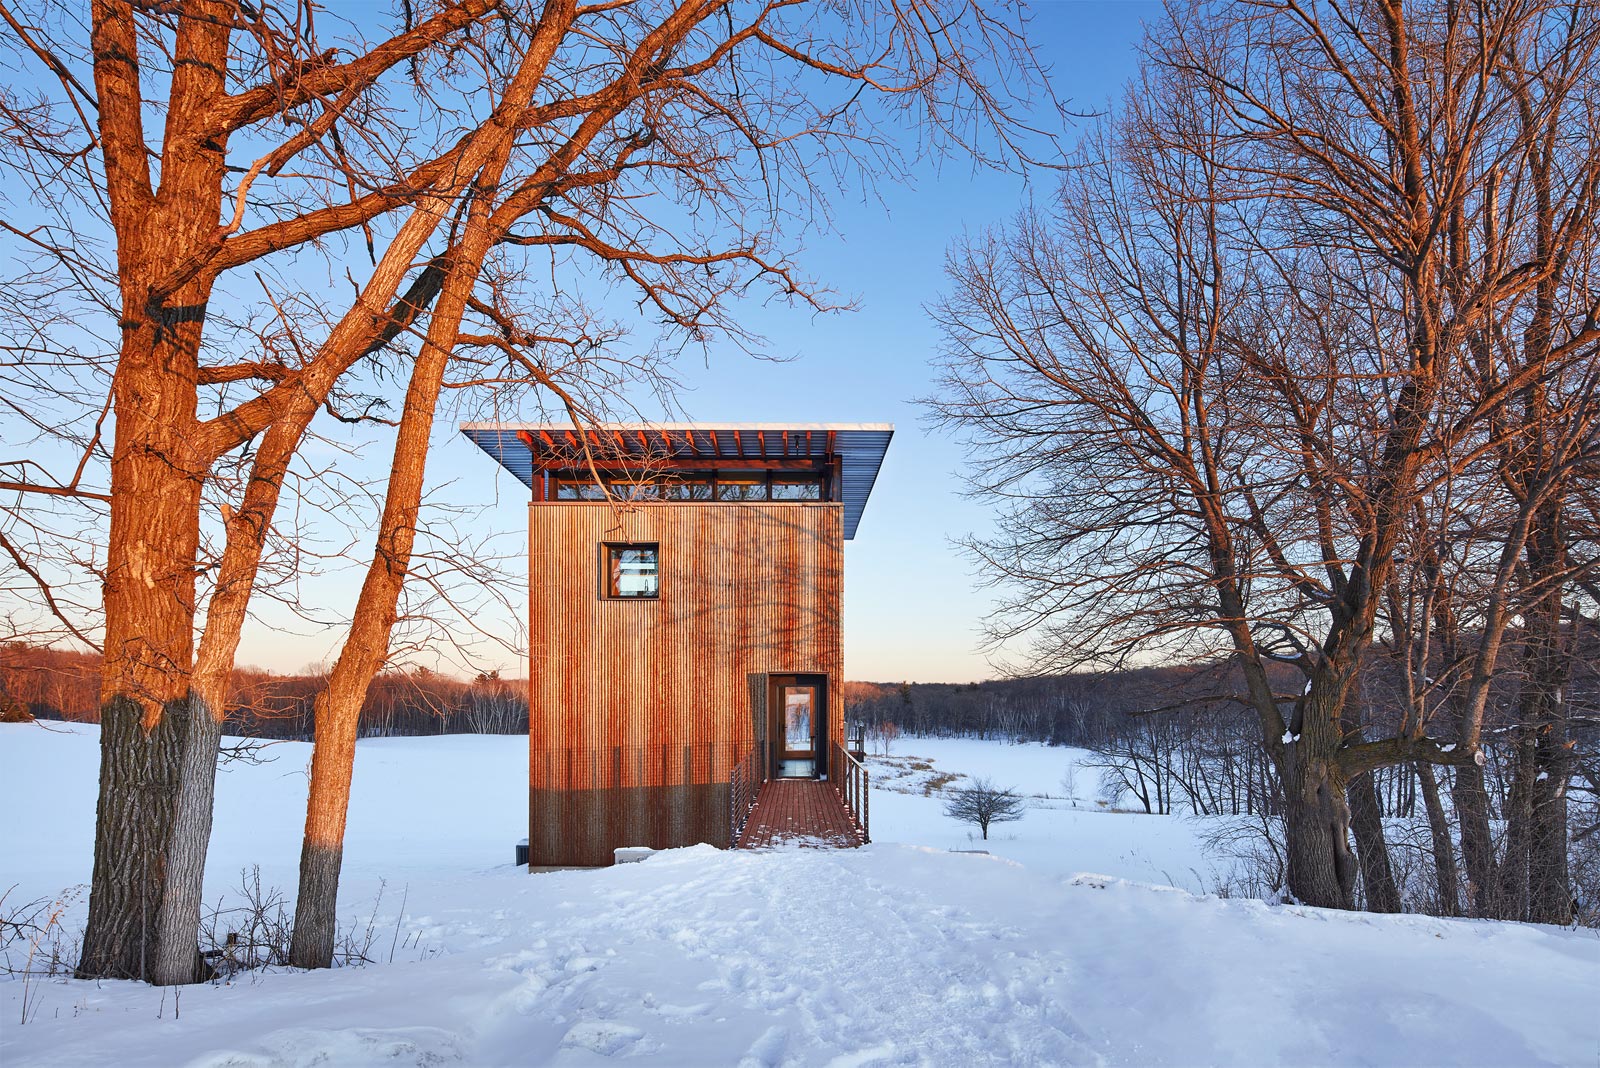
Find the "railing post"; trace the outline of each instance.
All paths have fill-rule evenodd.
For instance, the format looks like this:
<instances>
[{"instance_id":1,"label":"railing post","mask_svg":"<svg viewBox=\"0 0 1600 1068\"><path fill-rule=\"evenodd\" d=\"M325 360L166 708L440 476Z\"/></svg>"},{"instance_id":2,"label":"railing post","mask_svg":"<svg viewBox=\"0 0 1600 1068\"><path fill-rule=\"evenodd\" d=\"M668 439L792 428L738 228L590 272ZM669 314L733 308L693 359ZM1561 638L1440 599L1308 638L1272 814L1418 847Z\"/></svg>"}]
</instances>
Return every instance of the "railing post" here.
<instances>
[{"instance_id":1,"label":"railing post","mask_svg":"<svg viewBox=\"0 0 1600 1068\"><path fill-rule=\"evenodd\" d=\"M741 765L735 764L730 773L729 808L729 848L736 846L738 833L739 809L741 803L743 770Z\"/></svg>"},{"instance_id":2,"label":"railing post","mask_svg":"<svg viewBox=\"0 0 1600 1068\"><path fill-rule=\"evenodd\" d=\"M868 773L863 765L861 769L862 786L861 799L861 819L863 835L863 844L870 843L870 822L869 801L870 795Z\"/></svg>"}]
</instances>

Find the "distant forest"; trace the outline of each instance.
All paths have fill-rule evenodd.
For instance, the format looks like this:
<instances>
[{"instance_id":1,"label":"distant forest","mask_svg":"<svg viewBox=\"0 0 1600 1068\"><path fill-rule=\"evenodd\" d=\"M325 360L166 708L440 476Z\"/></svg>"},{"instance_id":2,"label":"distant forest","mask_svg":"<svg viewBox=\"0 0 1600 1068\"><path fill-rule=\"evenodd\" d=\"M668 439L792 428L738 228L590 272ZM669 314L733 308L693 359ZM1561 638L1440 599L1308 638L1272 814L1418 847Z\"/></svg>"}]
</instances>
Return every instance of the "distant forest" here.
<instances>
[{"instance_id":1,"label":"distant forest","mask_svg":"<svg viewBox=\"0 0 1600 1068\"><path fill-rule=\"evenodd\" d=\"M528 721L526 680L500 678L497 673L486 673L469 682L426 670L379 673L371 687L360 715L361 737L460 733L526 733ZM28 718L97 723L99 716L100 656L10 642L0 645L0 721ZM281 675L252 669L237 669L233 674L226 709L225 732L236 736L310 741L315 725L314 700L326 683L325 676L314 674Z\"/></svg>"},{"instance_id":2,"label":"distant forest","mask_svg":"<svg viewBox=\"0 0 1600 1068\"><path fill-rule=\"evenodd\" d=\"M1234 697L1243 685L1226 661L1083 674L999 679L968 683L846 682L844 695L848 733L881 748L885 736L966 737L1080 747L1104 752L1126 747L1129 740L1163 732L1238 735L1240 745L1251 743L1254 719ZM469 681L426 670L380 673L361 712L362 737L470 733L526 733L528 717L526 680L486 672ZM0 717L97 722L100 656L19 643L0 644ZM226 712L227 731L238 736L310 740L315 722L314 700L326 679L318 674L282 675L248 668L235 671ZM1347 709L1348 729L1380 728L1400 714L1399 682L1385 658L1375 655L1363 676L1358 707ZM1600 656L1577 656L1568 701L1579 738L1589 738L1600 713ZM1518 685L1509 674L1489 709L1489 734L1509 724ZM1297 672L1285 667L1274 680L1287 702L1293 699ZM1435 729L1449 730L1442 716Z\"/></svg>"},{"instance_id":3,"label":"distant forest","mask_svg":"<svg viewBox=\"0 0 1600 1068\"><path fill-rule=\"evenodd\" d=\"M1226 668L1204 664L1179 667L1146 668L1099 674L992 680L965 684L846 682L844 697L850 736L915 735L977 738L1101 748L1126 734L1135 717L1187 712L1202 718L1231 717L1233 705L1216 697L1235 684ZM474 733L526 733L528 721L526 680L484 673L469 681L425 670L383 672L375 681L361 715L362 737ZM95 654L17 643L0 644L0 717L97 722L101 658ZM227 732L238 736L310 740L315 724L314 699L327 680L320 674L284 675L247 668L234 671L226 712Z\"/></svg>"}]
</instances>

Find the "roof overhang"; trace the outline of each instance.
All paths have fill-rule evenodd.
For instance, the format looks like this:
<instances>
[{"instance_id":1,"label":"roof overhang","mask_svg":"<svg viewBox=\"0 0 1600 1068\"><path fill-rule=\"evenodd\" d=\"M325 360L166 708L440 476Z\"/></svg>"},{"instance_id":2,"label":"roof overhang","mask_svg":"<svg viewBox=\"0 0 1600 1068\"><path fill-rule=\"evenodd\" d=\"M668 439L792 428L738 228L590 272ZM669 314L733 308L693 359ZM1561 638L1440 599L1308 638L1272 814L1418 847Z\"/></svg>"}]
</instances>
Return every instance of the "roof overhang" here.
<instances>
[{"instance_id":1,"label":"roof overhang","mask_svg":"<svg viewBox=\"0 0 1600 1068\"><path fill-rule=\"evenodd\" d=\"M578 429L570 423L462 423L460 431L531 490L536 476L556 465L570 466L591 455L599 466L657 465L670 470L675 462L692 462L694 467L712 466L716 460L812 463L837 460L840 470L840 495L843 506L843 537L853 538L893 434L892 423L603 423Z\"/></svg>"}]
</instances>

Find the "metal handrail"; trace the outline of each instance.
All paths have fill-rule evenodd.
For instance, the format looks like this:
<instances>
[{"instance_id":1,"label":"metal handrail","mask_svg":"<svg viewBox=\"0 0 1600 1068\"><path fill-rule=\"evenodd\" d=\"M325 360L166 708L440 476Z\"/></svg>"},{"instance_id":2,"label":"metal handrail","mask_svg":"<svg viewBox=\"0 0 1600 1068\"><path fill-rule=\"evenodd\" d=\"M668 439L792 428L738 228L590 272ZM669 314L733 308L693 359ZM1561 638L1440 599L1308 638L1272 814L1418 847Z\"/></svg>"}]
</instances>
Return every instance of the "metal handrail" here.
<instances>
[{"instance_id":1,"label":"metal handrail","mask_svg":"<svg viewBox=\"0 0 1600 1068\"><path fill-rule=\"evenodd\" d=\"M736 846L756 803L763 780L763 746L758 742L730 771L729 809L729 848Z\"/></svg>"},{"instance_id":2,"label":"metal handrail","mask_svg":"<svg viewBox=\"0 0 1600 1068\"><path fill-rule=\"evenodd\" d=\"M869 816L869 774L864 765L842 746L835 742L831 745L833 760L830 777L861 829L863 843L870 843Z\"/></svg>"}]
</instances>

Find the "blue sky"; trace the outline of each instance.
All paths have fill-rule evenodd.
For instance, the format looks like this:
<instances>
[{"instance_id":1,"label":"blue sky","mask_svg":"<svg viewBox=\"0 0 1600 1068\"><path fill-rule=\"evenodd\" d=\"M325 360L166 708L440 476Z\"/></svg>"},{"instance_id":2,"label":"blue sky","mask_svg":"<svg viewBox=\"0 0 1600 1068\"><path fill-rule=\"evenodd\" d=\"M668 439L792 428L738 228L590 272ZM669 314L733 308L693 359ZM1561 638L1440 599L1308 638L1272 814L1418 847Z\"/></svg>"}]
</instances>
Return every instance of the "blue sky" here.
<instances>
[{"instance_id":1,"label":"blue sky","mask_svg":"<svg viewBox=\"0 0 1600 1068\"><path fill-rule=\"evenodd\" d=\"M845 572L846 671L850 678L880 681L973 681L995 674L980 648L982 622L992 599L952 540L988 526L987 507L960 494L961 451L946 434L928 429L918 400L931 392L939 337L923 308L944 290L944 252L962 235L1004 222L1031 198L1049 198L1056 180L1046 171L1030 177L977 170L961 160L919 170L912 184L880 186L880 201L838 203L834 233L810 237L801 262L809 275L859 305L856 311L818 317L755 305L739 312L785 362L752 359L728 345L684 357L677 370L686 388L677 400L687 418L706 421L893 422L896 434L855 540L847 544ZM1101 110L1113 102L1135 70L1142 22L1160 17L1160 4L1141 0L1048 0L1036 6L1031 35L1040 55L1052 68L1055 91L1076 111ZM454 420L441 425L429 463L430 479L450 501L489 504L471 527L498 534L502 551L519 555L526 529L526 490L456 432ZM288 671L331 657L343 629L308 629L268 610L264 621L247 629L239 662ZM318 596L353 603L360 575L353 568L316 583ZM508 652L481 649L481 661L514 676L525 674L524 661ZM442 659L434 666L461 670Z\"/></svg>"},{"instance_id":2,"label":"blue sky","mask_svg":"<svg viewBox=\"0 0 1600 1068\"><path fill-rule=\"evenodd\" d=\"M729 344L684 356L675 370L685 387L672 418L750 422L892 422L898 429L854 542L847 543L845 581L846 670L851 679L971 682L995 673L977 647L991 598L951 540L987 528L987 508L960 495L961 452L950 438L929 431L917 399L931 394L939 337L923 309L944 290L944 253L961 236L1004 222L1031 198L1048 199L1056 183L1048 170L1030 176L976 170L965 160L921 166L909 184L880 184L871 203L841 195L834 205L832 232L807 234L798 261L805 275L858 306L856 311L816 317L749 301L736 314L783 362L753 359ZM1161 16L1154 0L1044 0L1033 7L1030 40L1051 70L1055 93L1077 112L1104 110L1135 71L1142 22ZM348 548L352 561L300 582L295 593L313 619L297 618L258 595L259 617L246 628L238 662L288 672L333 658L372 547L364 531L354 540L324 524L322 549ZM526 490L457 433L455 417L441 420L428 466L434 498L481 510L465 523L474 535L493 534L499 551L515 564L503 597L512 606L526 604ZM427 648L399 658L451 671L491 666L515 676L526 671L513 606L471 613L485 629L505 636L510 648L479 645L471 666ZM346 439L344 450L328 444L308 445L307 464L331 462L343 478L381 480L393 448L387 439ZM537 412L502 411L502 418L538 418ZM307 279L307 286L342 284L333 278ZM666 415L641 404L642 417ZM9 207L26 214L26 203L11 201ZM242 274L230 284L250 288Z\"/></svg>"}]
</instances>

